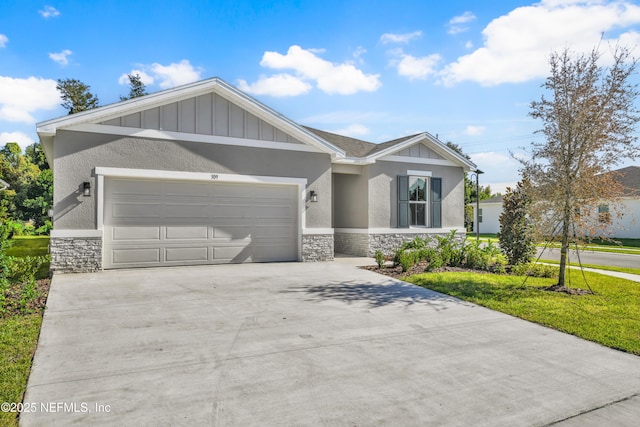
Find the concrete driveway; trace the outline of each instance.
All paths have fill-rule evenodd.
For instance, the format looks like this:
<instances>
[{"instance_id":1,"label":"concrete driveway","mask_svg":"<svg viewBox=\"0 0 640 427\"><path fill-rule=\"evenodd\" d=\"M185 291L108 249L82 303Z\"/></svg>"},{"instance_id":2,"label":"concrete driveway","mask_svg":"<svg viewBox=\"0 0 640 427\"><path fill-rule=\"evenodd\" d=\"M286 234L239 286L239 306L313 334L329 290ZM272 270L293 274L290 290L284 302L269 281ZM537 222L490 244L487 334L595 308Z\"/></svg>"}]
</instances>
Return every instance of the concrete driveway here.
<instances>
[{"instance_id":1,"label":"concrete driveway","mask_svg":"<svg viewBox=\"0 0 640 427\"><path fill-rule=\"evenodd\" d=\"M348 259L329 263L257 264L111 271L95 274L55 275L24 403L34 411L22 414L21 425L147 425L296 426L443 425L506 426L529 425L635 425L640 417L640 358L600 346L583 340L357 268Z\"/></svg>"}]
</instances>

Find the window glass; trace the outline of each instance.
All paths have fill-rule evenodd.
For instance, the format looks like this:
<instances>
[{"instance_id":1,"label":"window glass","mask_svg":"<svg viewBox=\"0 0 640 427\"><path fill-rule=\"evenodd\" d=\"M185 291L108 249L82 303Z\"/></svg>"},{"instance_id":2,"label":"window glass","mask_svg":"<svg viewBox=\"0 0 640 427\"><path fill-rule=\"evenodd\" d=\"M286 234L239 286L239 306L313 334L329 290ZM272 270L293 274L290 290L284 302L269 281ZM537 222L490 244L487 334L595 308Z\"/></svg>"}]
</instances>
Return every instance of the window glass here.
<instances>
[{"instance_id":1,"label":"window glass","mask_svg":"<svg viewBox=\"0 0 640 427\"><path fill-rule=\"evenodd\" d=\"M409 186L409 197L410 201L426 201L426 179L419 177L410 177Z\"/></svg>"},{"instance_id":2,"label":"window glass","mask_svg":"<svg viewBox=\"0 0 640 427\"><path fill-rule=\"evenodd\" d=\"M426 204L422 203L410 203L410 225L417 226L426 226Z\"/></svg>"},{"instance_id":3,"label":"window glass","mask_svg":"<svg viewBox=\"0 0 640 427\"><path fill-rule=\"evenodd\" d=\"M609 212L609 206L607 205L601 205L599 206L598 207L598 218L600 223L603 224L609 224L611 221L611 216Z\"/></svg>"}]
</instances>

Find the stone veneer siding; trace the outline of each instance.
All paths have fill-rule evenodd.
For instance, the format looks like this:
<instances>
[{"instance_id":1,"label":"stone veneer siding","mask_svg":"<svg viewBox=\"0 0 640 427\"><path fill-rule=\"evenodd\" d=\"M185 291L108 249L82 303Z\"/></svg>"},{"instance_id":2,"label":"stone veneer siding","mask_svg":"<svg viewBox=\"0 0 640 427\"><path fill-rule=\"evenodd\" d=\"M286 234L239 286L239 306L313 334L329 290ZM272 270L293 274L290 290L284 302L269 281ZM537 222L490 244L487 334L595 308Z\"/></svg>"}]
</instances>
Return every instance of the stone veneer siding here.
<instances>
[{"instance_id":1,"label":"stone veneer siding","mask_svg":"<svg viewBox=\"0 0 640 427\"><path fill-rule=\"evenodd\" d=\"M436 236L446 237L450 233L390 233L370 234L366 232L360 233L344 233L336 232L335 237L336 244L335 248L335 252L361 256L374 257L376 250L381 250L385 255L389 256L394 255L396 249L401 246L404 242L410 241L417 237L424 239L432 239L434 242ZM466 232L457 232L455 238L456 242L463 242L466 238Z\"/></svg>"},{"instance_id":2,"label":"stone veneer siding","mask_svg":"<svg viewBox=\"0 0 640 427\"><path fill-rule=\"evenodd\" d=\"M340 253L364 257L368 256L369 238L368 234L364 233L363 234L357 233L341 233L335 232L335 252Z\"/></svg>"},{"instance_id":3,"label":"stone veneer siding","mask_svg":"<svg viewBox=\"0 0 640 427\"><path fill-rule=\"evenodd\" d=\"M334 257L334 234L306 234L302 236L302 261L305 262L333 261Z\"/></svg>"},{"instance_id":4,"label":"stone veneer siding","mask_svg":"<svg viewBox=\"0 0 640 427\"><path fill-rule=\"evenodd\" d=\"M52 237L50 240L50 251L51 257L50 268L52 272L59 273L86 272L96 272L102 270L102 238L68 238Z\"/></svg>"}]
</instances>

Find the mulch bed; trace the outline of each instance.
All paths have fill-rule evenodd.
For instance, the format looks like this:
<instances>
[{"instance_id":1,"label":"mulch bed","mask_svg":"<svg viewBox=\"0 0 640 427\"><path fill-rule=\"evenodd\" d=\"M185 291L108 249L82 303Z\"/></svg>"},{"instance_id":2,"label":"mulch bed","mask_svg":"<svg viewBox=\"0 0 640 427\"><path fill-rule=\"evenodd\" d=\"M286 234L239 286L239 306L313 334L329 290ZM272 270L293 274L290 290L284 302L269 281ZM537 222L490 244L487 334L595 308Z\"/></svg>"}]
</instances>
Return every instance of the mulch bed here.
<instances>
[{"instance_id":1,"label":"mulch bed","mask_svg":"<svg viewBox=\"0 0 640 427\"><path fill-rule=\"evenodd\" d=\"M398 279L403 280L412 275L425 273L450 272L471 272L479 274L487 274L487 271L455 267L441 267L433 270L427 271L428 263L426 262L420 262L412 267L406 272L402 272L402 268L399 265L395 267L390 264L387 264L380 269L377 265L363 266L361 268Z\"/></svg>"},{"instance_id":2,"label":"mulch bed","mask_svg":"<svg viewBox=\"0 0 640 427\"><path fill-rule=\"evenodd\" d=\"M50 284L50 279L41 279L36 281L37 291L37 296L29 301L26 301L23 308L22 301L22 291L25 285L21 284L11 284L5 291L5 296L4 311L0 313L0 318L8 318L16 315L42 313L46 305Z\"/></svg>"},{"instance_id":3,"label":"mulch bed","mask_svg":"<svg viewBox=\"0 0 640 427\"><path fill-rule=\"evenodd\" d=\"M401 266L394 266L390 264L387 264L380 268L376 265L365 266L359 267L367 270L392 277L396 279L404 280L412 275L433 272L471 272L477 274L489 274L488 271L455 267L443 267L429 271L426 271L428 264L427 262L420 262L419 264L415 265L406 272L402 272ZM558 284L541 289L546 291L566 293L572 295L594 295L593 291L584 289L576 288L571 288L564 286L558 286Z\"/></svg>"}]
</instances>

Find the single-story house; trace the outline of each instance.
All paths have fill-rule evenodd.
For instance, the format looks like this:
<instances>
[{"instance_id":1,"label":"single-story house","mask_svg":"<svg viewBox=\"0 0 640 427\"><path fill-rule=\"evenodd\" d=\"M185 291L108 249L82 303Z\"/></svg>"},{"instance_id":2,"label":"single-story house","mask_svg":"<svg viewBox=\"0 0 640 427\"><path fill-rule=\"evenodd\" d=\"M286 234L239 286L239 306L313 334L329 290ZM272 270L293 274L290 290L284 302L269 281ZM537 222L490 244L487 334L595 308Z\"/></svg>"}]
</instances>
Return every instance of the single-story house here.
<instances>
[{"instance_id":1,"label":"single-story house","mask_svg":"<svg viewBox=\"0 0 640 427\"><path fill-rule=\"evenodd\" d=\"M220 79L214 78L39 123L36 129L54 175L53 229L51 233L51 265L54 272L93 271L116 268L250 262L332 260L335 252L371 257L378 248L389 253L403 241L457 230L464 239L464 174L477 167L426 132L377 144L301 126Z\"/></svg>"},{"instance_id":2,"label":"single-story house","mask_svg":"<svg viewBox=\"0 0 640 427\"><path fill-rule=\"evenodd\" d=\"M474 214L473 215L474 220L473 225L473 233L477 232L477 226L479 222L480 233L494 234L499 232L500 228L499 218L503 208L502 196L498 196L479 201L479 216L476 212L477 204L475 203L472 204Z\"/></svg>"},{"instance_id":3,"label":"single-story house","mask_svg":"<svg viewBox=\"0 0 640 427\"><path fill-rule=\"evenodd\" d=\"M625 238L640 238L640 166L630 166L610 172L614 173L617 181L623 186L623 196L619 208L621 216L610 215L610 207L605 204L598 206L594 212L581 212L582 215L588 215L596 221L600 221L604 224L608 223L604 229L603 234L610 237ZM503 209L502 196L480 201L480 233L498 233L500 229L499 217ZM476 206L474 202L474 219Z\"/></svg>"}]
</instances>

